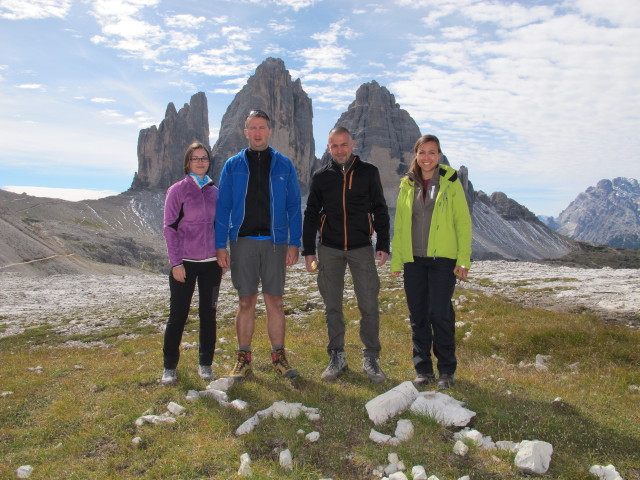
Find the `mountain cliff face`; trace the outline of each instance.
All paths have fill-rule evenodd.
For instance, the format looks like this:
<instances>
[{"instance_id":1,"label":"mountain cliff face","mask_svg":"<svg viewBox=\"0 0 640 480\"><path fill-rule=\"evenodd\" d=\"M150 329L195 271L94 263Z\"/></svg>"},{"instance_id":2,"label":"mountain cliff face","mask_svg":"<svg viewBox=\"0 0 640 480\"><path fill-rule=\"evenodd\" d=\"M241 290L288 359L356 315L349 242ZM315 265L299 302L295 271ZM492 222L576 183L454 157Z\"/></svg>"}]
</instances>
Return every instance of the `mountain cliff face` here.
<instances>
[{"instance_id":1,"label":"mountain cliff face","mask_svg":"<svg viewBox=\"0 0 640 480\"><path fill-rule=\"evenodd\" d=\"M212 169L210 174L216 183L226 160L248 146L243 132L245 119L251 110L259 109L265 111L271 119L273 132L270 143L275 149L291 159L296 167L302 192L306 193L310 174L310 170L315 158L315 147L312 123L313 116L311 100L302 88L300 80L293 81L282 60L268 57L257 69L231 103L222 119L219 138L212 150Z\"/></svg>"},{"instance_id":2,"label":"mountain cliff face","mask_svg":"<svg viewBox=\"0 0 640 480\"><path fill-rule=\"evenodd\" d=\"M407 172L413 155L413 146L421 134L417 125L410 115L395 102L395 97L386 88L381 86L375 80L360 86L357 91L355 100L349 106L346 112L341 115L336 124L347 128L355 142L354 153L360 156L362 160L373 164L379 169L388 207L395 207L401 176ZM313 171L330 161L330 155L327 150L320 160L313 166ZM321 141L327 142L326 135Z\"/></svg>"},{"instance_id":3,"label":"mountain cliff face","mask_svg":"<svg viewBox=\"0 0 640 480\"><path fill-rule=\"evenodd\" d=\"M619 177L612 180L606 179L599 181L595 187L590 187L584 192L579 194L576 198L555 220L558 225L558 232L574 239L622 248L640 249L640 186L637 180Z\"/></svg>"},{"instance_id":4,"label":"mountain cliff face","mask_svg":"<svg viewBox=\"0 0 640 480\"><path fill-rule=\"evenodd\" d=\"M562 257L577 248L575 242L552 231L538 219L532 212L500 192L493 193L489 196L479 190L475 195L472 213L473 230L472 257L477 260L487 259L530 260L555 259Z\"/></svg>"},{"instance_id":5,"label":"mountain cliff face","mask_svg":"<svg viewBox=\"0 0 640 480\"><path fill-rule=\"evenodd\" d=\"M138 142L138 170L135 175L132 183L131 190L136 191L150 190L155 191L165 191L171 185L184 176L183 163L185 149L192 143L198 141L204 144L209 148L209 129L207 99L203 91L191 96L190 104L186 104L177 112L173 103L169 103L167 107L164 120L160 122L159 127L153 126L140 131Z\"/></svg>"}]
</instances>

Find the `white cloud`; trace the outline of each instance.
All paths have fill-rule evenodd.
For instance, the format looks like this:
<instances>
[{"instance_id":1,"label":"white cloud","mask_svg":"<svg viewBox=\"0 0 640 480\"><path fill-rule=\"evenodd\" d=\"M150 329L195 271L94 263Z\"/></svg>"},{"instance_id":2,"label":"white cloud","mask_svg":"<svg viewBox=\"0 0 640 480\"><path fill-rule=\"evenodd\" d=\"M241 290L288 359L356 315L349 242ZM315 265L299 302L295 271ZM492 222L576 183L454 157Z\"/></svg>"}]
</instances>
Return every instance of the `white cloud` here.
<instances>
[{"instance_id":1,"label":"white cloud","mask_svg":"<svg viewBox=\"0 0 640 480\"><path fill-rule=\"evenodd\" d=\"M174 28L189 29L199 29L203 26L206 21L206 18L202 16L197 17L192 15L186 14L179 14L165 18L165 22L167 26Z\"/></svg>"},{"instance_id":2,"label":"white cloud","mask_svg":"<svg viewBox=\"0 0 640 480\"><path fill-rule=\"evenodd\" d=\"M640 27L640 9L637 0L573 0L569 2L571 4L582 13L588 16L606 20L615 25L630 27Z\"/></svg>"},{"instance_id":3,"label":"white cloud","mask_svg":"<svg viewBox=\"0 0 640 480\"><path fill-rule=\"evenodd\" d=\"M98 199L110 196L117 195L119 192L108 190L75 189L65 188L46 187L28 186L19 186L9 185L7 186L0 186L3 190L19 194L25 194L38 197L55 198L71 201L77 201Z\"/></svg>"},{"instance_id":4,"label":"white cloud","mask_svg":"<svg viewBox=\"0 0 640 480\"><path fill-rule=\"evenodd\" d=\"M42 19L54 17L55 18L64 18L68 13L72 4L72 0L0 0L0 17L9 20Z\"/></svg>"},{"instance_id":5,"label":"white cloud","mask_svg":"<svg viewBox=\"0 0 640 480\"><path fill-rule=\"evenodd\" d=\"M115 100L110 98L95 97L90 100L90 101L94 103L110 103L115 102Z\"/></svg>"},{"instance_id":6,"label":"white cloud","mask_svg":"<svg viewBox=\"0 0 640 480\"><path fill-rule=\"evenodd\" d=\"M294 29L294 25L290 19L279 19L277 20L272 20L268 22L268 30L273 33L277 35L281 35L289 32Z\"/></svg>"},{"instance_id":7,"label":"white cloud","mask_svg":"<svg viewBox=\"0 0 640 480\"><path fill-rule=\"evenodd\" d=\"M328 30L311 35L311 38L318 41L319 46L302 49L296 52L295 55L303 59L305 64L301 71L305 75L315 70L322 69L342 69L346 67L345 61L351 53L351 49L337 45L341 37L348 39L352 39L357 37L358 33L346 26L346 19L330 24Z\"/></svg>"},{"instance_id":8,"label":"white cloud","mask_svg":"<svg viewBox=\"0 0 640 480\"><path fill-rule=\"evenodd\" d=\"M21 84L16 86L18 87L16 88L31 90L43 90L45 89L44 85L40 84Z\"/></svg>"},{"instance_id":9,"label":"white cloud","mask_svg":"<svg viewBox=\"0 0 640 480\"><path fill-rule=\"evenodd\" d=\"M185 61L183 68L190 72L195 72L211 76L232 76L245 75L255 69L257 65L250 56L239 55L233 48L227 46L221 49L212 49L206 50L201 53L190 54Z\"/></svg>"}]
</instances>

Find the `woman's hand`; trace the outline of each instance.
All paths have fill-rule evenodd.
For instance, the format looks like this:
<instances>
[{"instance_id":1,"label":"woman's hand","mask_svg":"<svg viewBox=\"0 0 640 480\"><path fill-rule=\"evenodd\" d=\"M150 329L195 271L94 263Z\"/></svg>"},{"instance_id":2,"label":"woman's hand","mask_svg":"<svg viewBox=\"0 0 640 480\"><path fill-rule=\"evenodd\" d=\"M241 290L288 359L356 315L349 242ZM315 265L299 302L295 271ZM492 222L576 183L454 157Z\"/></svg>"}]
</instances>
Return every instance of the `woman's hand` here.
<instances>
[{"instance_id":1,"label":"woman's hand","mask_svg":"<svg viewBox=\"0 0 640 480\"><path fill-rule=\"evenodd\" d=\"M174 267L173 267L171 271L171 273L174 279L179 282L184 283L186 279L186 272L184 266L185 265L178 265Z\"/></svg>"},{"instance_id":2,"label":"woman's hand","mask_svg":"<svg viewBox=\"0 0 640 480\"><path fill-rule=\"evenodd\" d=\"M457 276L459 280L466 280L467 278L469 269L463 266L456 266L453 271L453 273Z\"/></svg>"},{"instance_id":3,"label":"woman's hand","mask_svg":"<svg viewBox=\"0 0 640 480\"><path fill-rule=\"evenodd\" d=\"M392 276L398 277L399 275L400 277L401 272L399 271L393 271L391 272Z\"/></svg>"}]
</instances>

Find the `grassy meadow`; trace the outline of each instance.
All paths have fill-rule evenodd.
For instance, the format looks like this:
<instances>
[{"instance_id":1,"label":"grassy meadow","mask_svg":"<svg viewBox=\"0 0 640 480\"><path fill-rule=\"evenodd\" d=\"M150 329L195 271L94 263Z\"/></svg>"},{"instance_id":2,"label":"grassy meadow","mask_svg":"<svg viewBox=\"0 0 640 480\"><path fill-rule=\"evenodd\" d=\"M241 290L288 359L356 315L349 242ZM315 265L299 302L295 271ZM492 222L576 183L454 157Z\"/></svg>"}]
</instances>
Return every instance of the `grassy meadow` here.
<instances>
[{"instance_id":1,"label":"grassy meadow","mask_svg":"<svg viewBox=\"0 0 640 480\"><path fill-rule=\"evenodd\" d=\"M137 318L122 318L122 326L79 337L64 337L45 326L0 339L0 392L10 392L0 398L0 478L16 478L16 468L27 464L35 467L31 479L235 479L242 454L248 452L252 460L253 479L373 479L373 469L387 465L387 454L395 451L410 471L413 465L424 465L427 474L446 480L468 475L474 480L528 479L513 465L514 454L500 450L486 451L473 446L464 458L452 453L454 429L444 428L429 418L406 412L375 429L393 435L398 418L410 418L416 430L412 441L394 447L377 445L367 438L373 425L363 407L367 401L412 377L410 327L401 282L385 274L380 297L382 354L381 365L389 378L384 384L372 385L360 371L361 361L355 298L345 302L348 325L347 356L351 369L335 383L322 383L319 378L328 361L322 305L299 289L285 296L288 319L287 342L290 363L300 371L300 377L292 381L276 377L271 367L263 306L260 310L254 341L254 377L228 390L230 400L238 398L250 403L246 411L225 408L209 398L189 403L184 399L187 390L203 390L206 385L197 375L197 348L183 349L176 387L160 386L163 317L158 317L156 329ZM457 310L457 320L466 324L457 329L459 363L455 387L447 392L478 414L471 426L494 440L543 440L554 445L551 466L544 478L573 480L596 479L587 472L592 464L614 465L625 480L640 480L640 393L629 386L640 385L640 330L608 324L587 313L563 314L536 309L528 309L501 298L461 288L455 295L465 297ZM302 416L294 420L266 418L250 434L236 438L233 431L249 417L279 400L320 408L321 420L313 422ZM223 376L231 364L236 345L233 314L218 317L218 336L230 340L216 345L224 351L216 356L215 376ZM162 415L172 400L188 410L176 423L136 427L135 420L149 410ZM194 308L183 342L197 342L197 313ZM295 465L291 472L279 466L279 451L290 448ZM534 364L536 354L551 355L546 373L520 364ZM320 432L320 440L310 444L298 430ZM87 342L87 346L61 346L69 339ZM130 440L139 435L143 440L137 448ZM227 274L222 288L232 288Z\"/></svg>"}]
</instances>

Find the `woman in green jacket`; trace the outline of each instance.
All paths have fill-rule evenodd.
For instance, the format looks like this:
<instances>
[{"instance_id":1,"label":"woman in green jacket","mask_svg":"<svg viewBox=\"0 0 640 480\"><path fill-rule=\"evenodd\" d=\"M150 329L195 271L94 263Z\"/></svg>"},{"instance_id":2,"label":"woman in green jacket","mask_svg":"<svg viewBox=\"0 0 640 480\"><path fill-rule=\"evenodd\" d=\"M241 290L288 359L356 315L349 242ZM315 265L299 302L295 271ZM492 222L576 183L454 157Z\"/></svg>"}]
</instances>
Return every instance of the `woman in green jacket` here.
<instances>
[{"instance_id":1,"label":"woman in green jacket","mask_svg":"<svg viewBox=\"0 0 640 480\"><path fill-rule=\"evenodd\" d=\"M438 138L432 135L424 135L417 140L414 149L415 155L408 174L402 179L396 209L392 247L391 273L398 277L404 266L404 284L411 322L413 346L413 363L417 374L414 384L425 385L436 381L431 356L431 348L438 362L438 389L446 389L454 385L454 375L457 363L455 355L455 314L451 301L457 279L466 280L470 264L472 233L471 217L463 188L454 168L439 163L442 153Z\"/></svg>"}]
</instances>

